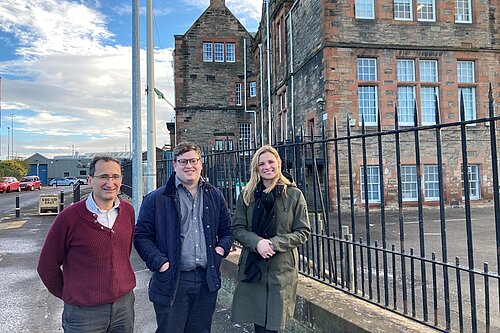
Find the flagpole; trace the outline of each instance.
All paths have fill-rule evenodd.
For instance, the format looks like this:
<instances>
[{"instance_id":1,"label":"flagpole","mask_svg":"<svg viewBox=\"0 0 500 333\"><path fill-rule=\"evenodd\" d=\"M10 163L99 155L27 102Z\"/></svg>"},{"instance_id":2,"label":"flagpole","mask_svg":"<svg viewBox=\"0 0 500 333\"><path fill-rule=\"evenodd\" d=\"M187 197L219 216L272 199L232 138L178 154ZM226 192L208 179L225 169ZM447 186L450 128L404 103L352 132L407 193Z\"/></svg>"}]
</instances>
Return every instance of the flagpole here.
<instances>
[{"instance_id":1,"label":"flagpole","mask_svg":"<svg viewBox=\"0 0 500 333\"><path fill-rule=\"evenodd\" d=\"M152 0L146 0L146 12L147 22L146 26L147 32L146 36L147 40L147 165L148 169L147 176L147 192L150 192L156 189L156 128L155 111L154 88L154 56L153 41L152 18Z\"/></svg>"},{"instance_id":2,"label":"flagpole","mask_svg":"<svg viewBox=\"0 0 500 333\"><path fill-rule=\"evenodd\" d=\"M0 159L2 155L2 137L1 133L2 123L2 77L0 77Z\"/></svg>"},{"instance_id":3,"label":"flagpole","mask_svg":"<svg viewBox=\"0 0 500 333\"><path fill-rule=\"evenodd\" d=\"M135 211L136 219L138 215L143 196L143 186L144 182L143 178L142 155L142 130L141 107L141 91L140 68L140 36L139 32L140 22L140 0L132 0L132 87L132 143L133 147L132 166L132 203Z\"/></svg>"}]
</instances>

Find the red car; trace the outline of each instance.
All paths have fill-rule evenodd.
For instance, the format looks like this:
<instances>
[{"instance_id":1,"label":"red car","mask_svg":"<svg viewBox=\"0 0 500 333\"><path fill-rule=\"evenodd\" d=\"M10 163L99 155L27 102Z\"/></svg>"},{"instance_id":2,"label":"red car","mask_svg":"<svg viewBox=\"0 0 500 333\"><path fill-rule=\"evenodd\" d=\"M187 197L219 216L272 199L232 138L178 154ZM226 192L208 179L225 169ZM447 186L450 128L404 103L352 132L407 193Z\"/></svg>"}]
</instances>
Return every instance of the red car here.
<instances>
[{"instance_id":1,"label":"red car","mask_svg":"<svg viewBox=\"0 0 500 333\"><path fill-rule=\"evenodd\" d=\"M17 191L21 191L20 182L14 177L1 177L0 180L0 193L5 192Z\"/></svg>"},{"instance_id":2,"label":"red car","mask_svg":"<svg viewBox=\"0 0 500 333\"><path fill-rule=\"evenodd\" d=\"M36 189L42 190L41 189L41 182L39 177L37 176L25 176L27 177L23 177L20 181L20 188L23 190L28 190L32 191Z\"/></svg>"}]
</instances>

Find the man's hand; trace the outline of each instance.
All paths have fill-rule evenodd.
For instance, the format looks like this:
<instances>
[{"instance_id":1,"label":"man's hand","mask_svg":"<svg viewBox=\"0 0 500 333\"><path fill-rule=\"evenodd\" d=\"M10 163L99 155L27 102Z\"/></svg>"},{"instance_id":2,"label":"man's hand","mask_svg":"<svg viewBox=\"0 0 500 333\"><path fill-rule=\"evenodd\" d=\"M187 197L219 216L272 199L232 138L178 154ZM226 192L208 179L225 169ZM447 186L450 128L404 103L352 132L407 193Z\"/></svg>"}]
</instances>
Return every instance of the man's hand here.
<instances>
[{"instance_id":1,"label":"man's hand","mask_svg":"<svg viewBox=\"0 0 500 333\"><path fill-rule=\"evenodd\" d=\"M169 262L164 263L161 267L160 266L159 272L164 272L168 270L169 268Z\"/></svg>"},{"instance_id":2,"label":"man's hand","mask_svg":"<svg viewBox=\"0 0 500 333\"><path fill-rule=\"evenodd\" d=\"M221 256L223 257L225 253L224 249L222 247L218 246L215 247L215 252Z\"/></svg>"}]
</instances>

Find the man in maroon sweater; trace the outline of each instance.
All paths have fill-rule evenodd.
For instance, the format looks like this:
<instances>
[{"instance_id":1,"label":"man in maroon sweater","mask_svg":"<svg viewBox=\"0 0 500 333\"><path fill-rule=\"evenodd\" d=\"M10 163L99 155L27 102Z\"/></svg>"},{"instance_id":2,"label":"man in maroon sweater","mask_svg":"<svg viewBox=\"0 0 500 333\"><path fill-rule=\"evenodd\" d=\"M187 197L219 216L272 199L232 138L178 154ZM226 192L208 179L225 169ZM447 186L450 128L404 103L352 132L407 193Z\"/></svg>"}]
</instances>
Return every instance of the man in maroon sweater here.
<instances>
[{"instance_id":1,"label":"man in maroon sweater","mask_svg":"<svg viewBox=\"0 0 500 333\"><path fill-rule=\"evenodd\" d=\"M92 192L87 199L70 206L58 215L48 233L40 255L37 271L44 284L51 293L64 301L64 310L62 316L62 325L66 333L81 333L85 332L100 333L109 332L124 333L133 332L134 320L134 299L133 289L136 283L130 260L134 228L134 211L131 205L117 198L120 189L122 176L119 161L108 156L96 156L90 165L89 183L92 187Z\"/></svg>"}]
</instances>

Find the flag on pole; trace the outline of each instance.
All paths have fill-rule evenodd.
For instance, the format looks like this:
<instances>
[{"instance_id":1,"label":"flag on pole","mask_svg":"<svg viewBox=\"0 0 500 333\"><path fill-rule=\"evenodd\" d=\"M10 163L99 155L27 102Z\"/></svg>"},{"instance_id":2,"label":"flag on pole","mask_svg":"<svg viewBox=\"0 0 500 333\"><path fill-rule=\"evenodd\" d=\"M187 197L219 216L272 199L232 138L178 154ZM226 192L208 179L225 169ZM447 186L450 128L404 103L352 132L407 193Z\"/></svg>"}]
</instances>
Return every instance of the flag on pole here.
<instances>
[{"instance_id":1,"label":"flag on pole","mask_svg":"<svg viewBox=\"0 0 500 333\"><path fill-rule=\"evenodd\" d=\"M164 100L173 108L175 107L167 100L165 96L161 91L156 88L154 88L154 91L159 99L163 99Z\"/></svg>"},{"instance_id":2,"label":"flag on pole","mask_svg":"<svg viewBox=\"0 0 500 333\"><path fill-rule=\"evenodd\" d=\"M166 100L166 99L163 93L156 88L154 88L154 91L159 99L163 99Z\"/></svg>"}]
</instances>

